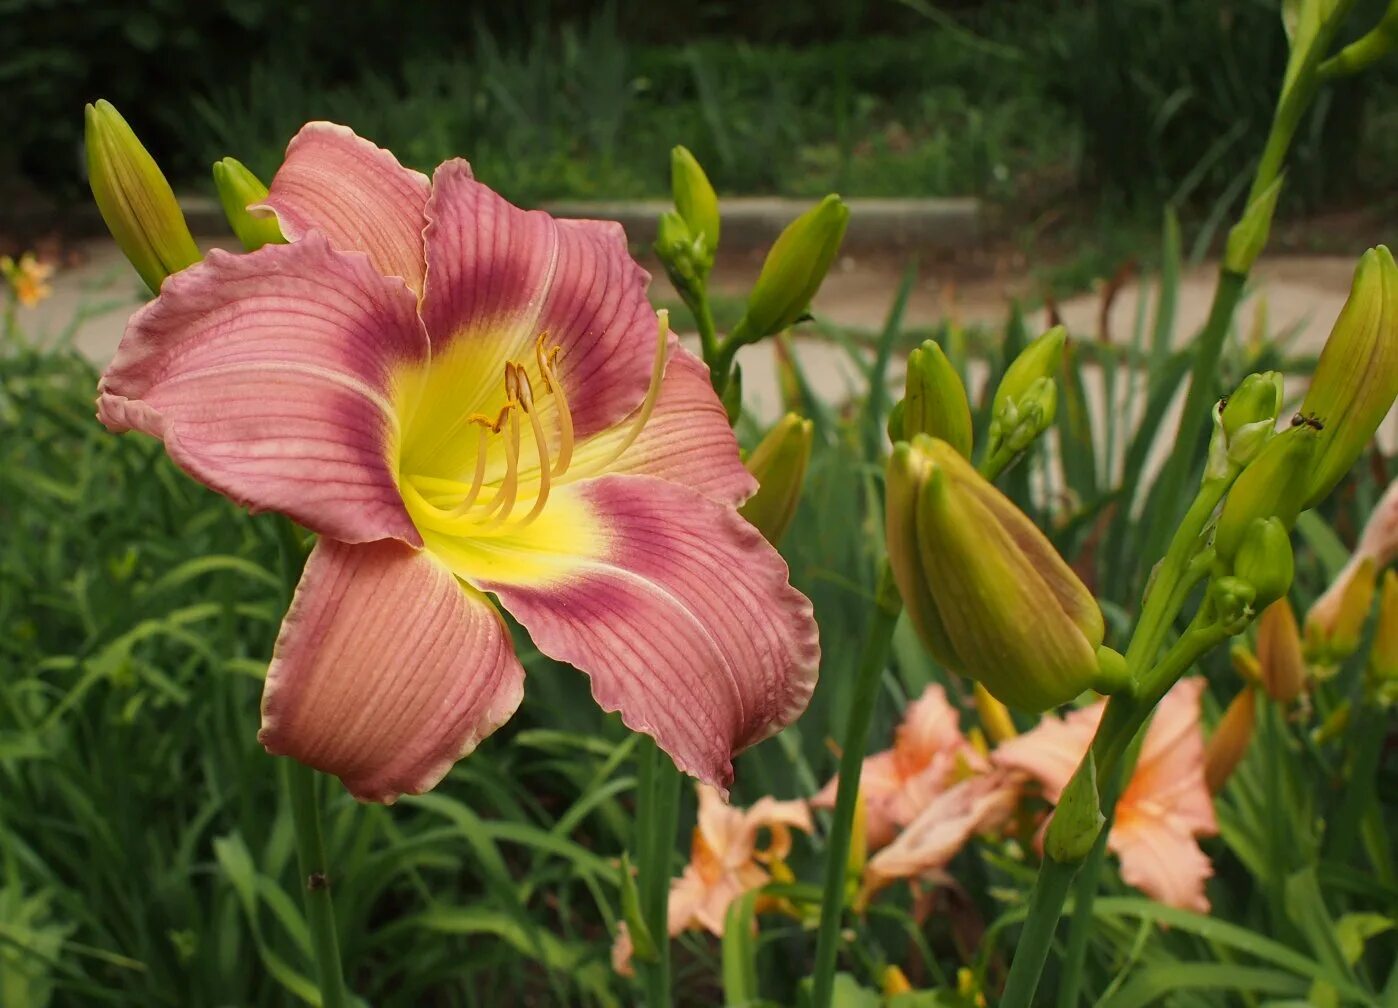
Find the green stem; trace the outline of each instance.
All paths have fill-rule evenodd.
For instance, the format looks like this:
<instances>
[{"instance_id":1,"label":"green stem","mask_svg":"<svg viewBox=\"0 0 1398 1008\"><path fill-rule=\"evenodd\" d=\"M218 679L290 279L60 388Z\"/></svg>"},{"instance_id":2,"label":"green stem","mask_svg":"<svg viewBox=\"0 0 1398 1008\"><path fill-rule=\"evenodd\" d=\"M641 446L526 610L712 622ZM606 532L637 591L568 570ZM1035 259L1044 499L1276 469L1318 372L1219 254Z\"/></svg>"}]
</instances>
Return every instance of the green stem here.
<instances>
[{"instance_id":1,"label":"green stem","mask_svg":"<svg viewBox=\"0 0 1398 1008\"><path fill-rule=\"evenodd\" d=\"M669 758L651 739L642 740L638 789L637 830L638 893L641 913L656 948L656 960L638 964L648 1008L667 1008L671 1003L671 969L668 927L668 907L670 880L670 859L677 827L680 775Z\"/></svg>"},{"instance_id":2,"label":"green stem","mask_svg":"<svg viewBox=\"0 0 1398 1008\"><path fill-rule=\"evenodd\" d=\"M1361 700L1354 708L1357 722L1349 733L1352 743L1347 781L1338 814L1330 818L1326 833L1328 860L1342 865L1347 863L1353 851L1354 843L1360 832L1362 819L1367 809L1373 806L1373 793L1386 730L1386 716L1382 711Z\"/></svg>"},{"instance_id":3,"label":"green stem","mask_svg":"<svg viewBox=\"0 0 1398 1008\"><path fill-rule=\"evenodd\" d=\"M705 363L711 365L716 360L719 347L712 311L706 289L699 292L694 304L689 304L699 333L701 344L701 353Z\"/></svg>"},{"instance_id":4,"label":"green stem","mask_svg":"<svg viewBox=\"0 0 1398 1008\"><path fill-rule=\"evenodd\" d=\"M289 797L295 829L299 870L304 890L305 909L317 971L322 1008L343 1008L346 1002L331 889L332 880L323 842L318 794L318 775L315 770L291 759L281 759L283 782Z\"/></svg>"},{"instance_id":5,"label":"green stem","mask_svg":"<svg viewBox=\"0 0 1398 1008\"><path fill-rule=\"evenodd\" d=\"M811 1008L830 1008L840 931L844 915L849 852L863 759L867 746L871 719L882 674L887 664L893 633L902 606L886 564L881 573L876 603L856 678L840 758L836 802L827 846L823 895L813 976Z\"/></svg>"},{"instance_id":6,"label":"green stem","mask_svg":"<svg viewBox=\"0 0 1398 1008\"><path fill-rule=\"evenodd\" d=\"M999 1008L1029 1008L1033 1001L1072 880L1078 865L1061 863L1049 857L1044 857L1030 897L1025 924L1021 932Z\"/></svg>"}]
</instances>

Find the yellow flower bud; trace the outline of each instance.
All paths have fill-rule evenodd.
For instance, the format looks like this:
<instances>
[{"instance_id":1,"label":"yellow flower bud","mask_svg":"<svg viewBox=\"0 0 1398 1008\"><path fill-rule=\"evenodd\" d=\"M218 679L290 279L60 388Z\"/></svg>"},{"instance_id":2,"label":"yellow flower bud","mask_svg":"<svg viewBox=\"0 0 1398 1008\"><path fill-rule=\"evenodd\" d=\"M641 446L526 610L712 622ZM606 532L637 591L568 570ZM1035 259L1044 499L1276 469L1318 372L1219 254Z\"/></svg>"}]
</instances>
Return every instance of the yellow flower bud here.
<instances>
[{"instance_id":1,"label":"yellow flower bud","mask_svg":"<svg viewBox=\"0 0 1398 1008\"><path fill-rule=\"evenodd\" d=\"M1055 326L1030 343L1011 363L998 386L992 402L992 415L1000 414L1006 404L1017 402L1024 397L1034 383L1041 378L1055 379L1061 364L1066 337L1066 329L1062 326Z\"/></svg>"},{"instance_id":2,"label":"yellow flower bud","mask_svg":"<svg viewBox=\"0 0 1398 1008\"><path fill-rule=\"evenodd\" d=\"M1246 754L1254 731L1256 704L1253 686L1243 686L1223 714L1207 744L1204 757L1204 775L1210 794L1218 795Z\"/></svg>"},{"instance_id":3,"label":"yellow flower bud","mask_svg":"<svg viewBox=\"0 0 1398 1008\"><path fill-rule=\"evenodd\" d=\"M172 190L156 163L115 108L103 99L85 108L85 135L89 180L95 200L114 240L153 293L158 293L164 278L202 259Z\"/></svg>"},{"instance_id":4,"label":"yellow flower bud","mask_svg":"<svg viewBox=\"0 0 1398 1008\"><path fill-rule=\"evenodd\" d=\"M212 172L219 198L229 224L247 251L254 251L268 244L278 244L287 242L276 219L269 211L256 216L247 209L266 200L268 189L250 170L235 158L227 157L213 164Z\"/></svg>"},{"instance_id":5,"label":"yellow flower bud","mask_svg":"<svg viewBox=\"0 0 1398 1008\"><path fill-rule=\"evenodd\" d=\"M881 980L881 987L883 995L888 999L898 995L912 992L914 989L903 971L897 965L887 965L884 970Z\"/></svg>"},{"instance_id":6,"label":"yellow flower bud","mask_svg":"<svg viewBox=\"0 0 1398 1008\"><path fill-rule=\"evenodd\" d=\"M1052 424L1056 411L1057 389L1055 379L1061 364L1067 330L1057 325L1029 344L1008 367L992 399L991 420L988 432L988 455L994 455L1004 447L1013 452L1023 451L1037 437Z\"/></svg>"},{"instance_id":7,"label":"yellow flower bud","mask_svg":"<svg viewBox=\"0 0 1398 1008\"><path fill-rule=\"evenodd\" d=\"M778 544L794 517L799 500L812 447L813 423L795 414L788 414L773 427L753 451L746 463L748 469L759 482L759 490L739 509L742 516L758 529L771 544Z\"/></svg>"},{"instance_id":8,"label":"yellow flower bud","mask_svg":"<svg viewBox=\"0 0 1398 1008\"><path fill-rule=\"evenodd\" d=\"M982 727L987 737L996 744L1009 740L1018 734L1009 710L998 700L990 694L980 682L975 682L974 687L974 699Z\"/></svg>"},{"instance_id":9,"label":"yellow flower bud","mask_svg":"<svg viewBox=\"0 0 1398 1008\"><path fill-rule=\"evenodd\" d=\"M924 435L896 445L888 468L886 529L890 564L911 621L932 654L945 665L982 683L997 700L1025 710L1040 711L1069 701L1100 680L1097 651L1104 634L1102 615L1094 598L1037 527L946 442Z\"/></svg>"},{"instance_id":10,"label":"yellow flower bud","mask_svg":"<svg viewBox=\"0 0 1398 1008\"><path fill-rule=\"evenodd\" d=\"M1263 610L1257 622L1257 658L1258 680L1271 698L1280 703L1289 704L1299 697L1306 683L1307 670L1297 621L1289 600L1282 597Z\"/></svg>"},{"instance_id":11,"label":"yellow flower bud","mask_svg":"<svg viewBox=\"0 0 1398 1008\"><path fill-rule=\"evenodd\" d=\"M1298 414L1302 422L1320 425L1319 441L1302 509L1317 505L1351 468L1398 397L1398 267L1387 247L1379 246L1365 253L1356 270L1351 292L1322 351L1310 388Z\"/></svg>"},{"instance_id":12,"label":"yellow flower bud","mask_svg":"<svg viewBox=\"0 0 1398 1008\"><path fill-rule=\"evenodd\" d=\"M1263 678L1259 661L1255 654L1243 643L1235 641L1230 648L1230 662L1234 670L1244 682L1253 684L1260 683Z\"/></svg>"},{"instance_id":13,"label":"yellow flower bud","mask_svg":"<svg viewBox=\"0 0 1398 1008\"><path fill-rule=\"evenodd\" d=\"M1348 566L1308 611L1305 621L1305 652L1311 660L1324 667L1333 667L1357 651L1361 641L1362 631L1372 605L1375 588L1377 569L1372 557L1364 556Z\"/></svg>"},{"instance_id":14,"label":"yellow flower bud","mask_svg":"<svg viewBox=\"0 0 1398 1008\"><path fill-rule=\"evenodd\" d=\"M677 211L702 253L698 263L701 275L707 275L713 263L719 240L720 228L720 216L717 195L702 168L689 150L682 146L675 146L671 152L671 179L673 196Z\"/></svg>"},{"instance_id":15,"label":"yellow flower bud","mask_svg":"<svg viewBox=\"0 0 1398 1008\"><path fill-rule=\"evenodd\" d=\"M770 250L748 300L746 313L738 325L743 343L782 331L792 325L806 313L839 249L848 223L849 210L839 197L832 194L787 226Z\"/></svg>"},{"instance_id":16,"label":"yellow flower bud","mask_svg":"<svg viewBox=\"0 0 1398 1008\"><path fill-rule=\"evenodd\" d=\"M972 418L964 385L940 346L934 340L928 340L909 354L904 399L901 405L896 440L907 440L920 433L939 438L949 444L968 459L972 449Z\"/></svg>"},{"instance_id":17,"label":"yellow flower bud","mask_svg":"<svg viewBox=\"0 0 1398 1008\"><path fill-rule=\"evenodd\" d=\"M1398 573L1390 569L1383 576L1378 609L1378 622L1369 657L1369 672L1371 679L1386 690L1398 685Z\"/></svg>"}]
</instances>

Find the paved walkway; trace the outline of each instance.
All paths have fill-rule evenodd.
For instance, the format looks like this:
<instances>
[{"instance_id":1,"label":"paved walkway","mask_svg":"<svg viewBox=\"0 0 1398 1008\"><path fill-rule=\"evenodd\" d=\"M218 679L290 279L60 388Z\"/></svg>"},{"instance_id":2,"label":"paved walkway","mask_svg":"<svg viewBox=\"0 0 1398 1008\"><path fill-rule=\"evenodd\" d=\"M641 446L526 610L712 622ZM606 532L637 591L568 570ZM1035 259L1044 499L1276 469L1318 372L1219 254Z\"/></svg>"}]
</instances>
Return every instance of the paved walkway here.
<instances>
[{"instance_id":1,"label":"paved walkway","mask_svg":"<svg viewBox=\"0 0 1398 1008\"><path fill-rule=\"evenodd\" d=\"M54 338L70 331L77 347L98 363L109 359L121 336L126 317L142 301L143 289L112 243L95 240L77 249L80 265L61 271L54 281L55 295L34 309L21 309L20 324L29 334ZM1269 333L1294 333L1294 351L1318 352L1347 295L1354 262L1348 257L1310 256L1264 260L1257 268L1251 294L1239 312L1239 325L1245 332L1264 305ZM905 325L926 328L952 313L964 324L1003 325L1011 298L1029 293L1021 277L988 278L951 285L933 269L918 278L906 310ZM839 325L872 332L882 325L902 273L898 262L845 257L835 266L815 305L816 313ZM798 343L798 353L816 390L833 401L842 401L859 388L855 370L843 349L809 338ZM741 356L749 405L761 417L774 417L779 407L773 351L769 344L747 348ZM1188 340L1202 326L1213 293L1214 267L1191 270L1182 278L1177 313L1176 340ZM1124 285L1107 320L1111 339L1120 342L1130 338L1140 296L1148 296L1147 319L1154 318L1154 285L1148 281ZM1062 302L1058 311L1078 339L1098 339L1100 326L1100 297L1088 293ZM761 259L716 275L716 289L732 295L744 293ZM1398 414L1387 419L1382 435L1386 447L1398 446ZM657 295L670 293L662 276L653 287ZM1031 327L1042 328L1045 323L1041 311L1030 318ZM1159 420L1163 429L1173 422L1169 415ZM1102 402L1099 379L1093 399Z\"/></svg>"}]
</instances>

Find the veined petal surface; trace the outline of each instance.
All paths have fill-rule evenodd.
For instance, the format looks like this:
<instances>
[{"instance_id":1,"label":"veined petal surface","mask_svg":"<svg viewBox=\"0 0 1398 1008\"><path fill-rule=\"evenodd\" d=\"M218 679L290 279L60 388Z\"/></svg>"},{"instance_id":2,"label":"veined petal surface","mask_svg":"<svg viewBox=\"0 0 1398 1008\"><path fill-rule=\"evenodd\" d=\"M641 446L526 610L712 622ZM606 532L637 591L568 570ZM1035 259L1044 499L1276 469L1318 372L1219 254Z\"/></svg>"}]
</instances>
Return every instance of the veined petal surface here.
<instances>
[{"instance_id":1,"label":"veined petal surface","mask_svg":"<svg viewBox=\"0 0 1398 1008\"><path fill-rule=\"evenodd\" d=\"M115 357L99 383L98 416L113 431L137 429L162 439L171 458L195 478L252 510L278 510L316 532L351 543L393 537L415 545L422 542L403 505L393 467L400 433L392 403L400 373L425 359L428 348L411 293L401 283L380 276L362 254L335 252L321 235L313 233L293 245L270 245L244 256L214 250L204 261L168 278L159 297L132 317Z\"/></svg>"},{"instance_id":2,"label":"veined petal surface","mask_svg":"<svg viewBox=\"0 0 1398 1008\"><path fill-rule=\"evenodd\" d=\"M312 122L303 127L289 144L284 163L274 177L262 207L274 210L286 239L297 241L313 230L321 231L339 251L364 251L382 275L402 278L415 293L421 293L426 262L423 235L430 184L425 174L402 167L392 153L359 136L346 127L328 122Z\"/></svg>"},{"instance_id":3,"label":"veined petal surface","mask_svg":"<svg viewBox=\"0 0 1398 1008\"><path fill-rule=\"evenodd\" d=\"M314 548L277 642L265 689L260 740L271 753L290 756L337 777L360 800L390 802L403 793L420 793L434 786L453 765L512 715L522 698L523 672L502 619L487 598L459 581L431 555L392 541L350 545L323 538Z\"/></svg>"}]
</instances>

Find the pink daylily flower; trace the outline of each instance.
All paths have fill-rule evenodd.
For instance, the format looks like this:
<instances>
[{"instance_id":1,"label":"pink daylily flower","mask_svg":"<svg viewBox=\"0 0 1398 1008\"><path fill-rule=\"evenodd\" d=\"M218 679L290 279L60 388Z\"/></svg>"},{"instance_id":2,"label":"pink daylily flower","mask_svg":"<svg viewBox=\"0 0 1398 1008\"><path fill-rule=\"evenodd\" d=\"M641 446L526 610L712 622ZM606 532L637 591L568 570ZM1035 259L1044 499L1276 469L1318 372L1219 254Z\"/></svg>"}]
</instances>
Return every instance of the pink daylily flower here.
<instances>
[{"instance_id":1,"label":"pink daylily flower","mask_svg":"<svg viewBox=\"0 0 1398 1008\"><path fill-rule=\"evenodd\" d=\"M900 829L909 825L937 796L966 774L988 769L987 761L960 732L958 711L949 703L942 685L929 685L920 698L909 704L897 729L893 747L864 758L860 776L860 789L865 810L866 843L871 852L891 843ZM834 808L839 776L832 778L810 802L816 808Z\"/></svg>"},{"instance_id":2,"label":"pink daylily flower","mask_svg":"<svg viewBox=\"0 0 1398 1008\"><path fill-rule=\"evenodd\" d=\"M522 699L523 671L496 603L522 623L542 653L586 671L598 704L657 740L681 769L723 790L732 781L731 756L791 722L808 704L820 655L809 602L791 587L782 558L734 510L755 489L702 364L669 337L644 298L648 275L630 258L620 226L519 210L473 179L466 161L446 161L430 180L344 127L312 122L293 139L266 202L290 242L241 256L218 251L166 281L158 298L135 315L99 387L98 416L112 431L139 430L162 439L171 458L194 478L255 511L280 511L319 536L281 631L268 672L259 737L267 749L338 775L356 798L384 802L432 788L456 761L510 717Z\"/></svg>"},{"instance_id":3,"label":"pink daylily flower","mask_svg":"<svg viewBox=\"0 0 1398 1008\"><path fill-rule=\"evenodd\" d=\"M1218 833L1212 800L1205 777L1204 743L1200 721L1200 701L1205 682L1198 677L1179 681L1161 701L1148 728L1133 775L1119 801L1107 845L1121 860L1121 878L1163 904L1205 913L1210 909L1203 883L1213 874L1212 865L1194 838ZM1064 718L1046 715L1032 731L999 745L991 757L998 766L1028 774L1041 782L1047 799L1056 802L1090 744L1106 703L1100 703L1071 712Z\"/></svg>"}]
</instances>

